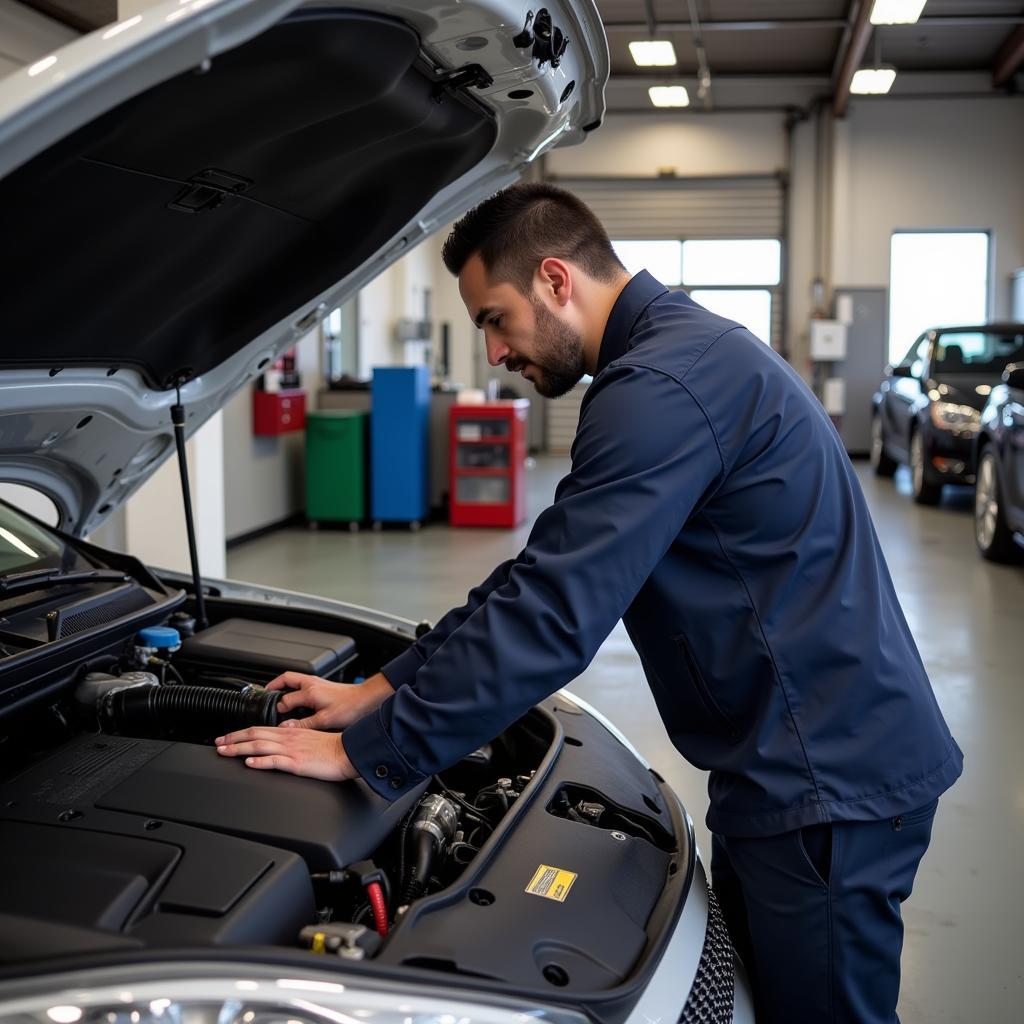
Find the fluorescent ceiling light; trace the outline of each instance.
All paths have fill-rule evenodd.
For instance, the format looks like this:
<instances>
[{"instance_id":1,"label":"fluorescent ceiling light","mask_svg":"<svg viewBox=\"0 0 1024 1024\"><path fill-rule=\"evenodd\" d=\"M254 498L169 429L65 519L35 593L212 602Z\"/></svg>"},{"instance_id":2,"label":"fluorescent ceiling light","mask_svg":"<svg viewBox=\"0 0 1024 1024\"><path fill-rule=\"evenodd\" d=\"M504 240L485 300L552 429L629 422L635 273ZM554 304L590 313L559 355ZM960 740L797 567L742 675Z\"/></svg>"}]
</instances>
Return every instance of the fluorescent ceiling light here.
<instances>
[{"instance_id":1,"label":"fluorescent ceiling light","mask_svg":"<svg viewBox=\"0 0 1024 1024\"><path fill-rule=\"evenodd\" d=\"M655 86L649 88L649 94L652 104L657 107L685 107L689 105L689 95L685 86Z\"/></svg>"},{"instance_id":2,"label":"fluorescent ceiling light","mask_svg":"<svg viewBox=\"0 0 1024 1024\"><path fill-rule=\"evenodd\" d=\"M673 44L668 40L648 40L629 42L629 50L636 65L640 67L659 66L674 66L678 63Z\"/></svg>"},{"instance_id":3,"label":"fluorescent ceiling light","mask_svg":"<svg viewBox=\"0 0 1024 1024\"><path fill-rule=\"evenodd\" d=\"M878 25L897 24L913 24L918 21L927 0L875 0L870 19L871 23Z\"/></svg>"},{"instance_id":4,"label":"fluorescent ceiling light","mask_svg":"<svg viewBox=\"0 0 1024 1024\"><path fill-rule=\"evenodd\" d=\"M861 69L855 72L850 89L851 93L861 95L876 95L885 94L889 92L896 76L895 68L876 68L874 69Z\"/></svg>"}]
</instances>

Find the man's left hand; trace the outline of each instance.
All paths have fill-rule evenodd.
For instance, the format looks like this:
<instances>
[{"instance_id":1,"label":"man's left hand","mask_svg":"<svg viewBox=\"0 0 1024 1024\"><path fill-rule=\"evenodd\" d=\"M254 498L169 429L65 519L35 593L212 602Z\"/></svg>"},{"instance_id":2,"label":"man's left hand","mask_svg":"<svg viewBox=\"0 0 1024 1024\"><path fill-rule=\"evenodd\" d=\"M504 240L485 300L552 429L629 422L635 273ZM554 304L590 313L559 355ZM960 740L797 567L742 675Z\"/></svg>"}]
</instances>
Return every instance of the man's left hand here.
<instances>
[{"instance_id":1,"label":"man's left hand","mask_svg":"<svg viewBox=\"0 0 1024 1024\"><path fill-rule=\"evenodd\" d=\"M341 737L338 733L296 728L296 722L291 721L280 727L252 727L217 738L215 742L218 754L231 757L244 757L247 767L262 769L274 769L302 776L332 781L342 781L358 777L358 773L345 753Z\"/></svg>"}]
</instances>

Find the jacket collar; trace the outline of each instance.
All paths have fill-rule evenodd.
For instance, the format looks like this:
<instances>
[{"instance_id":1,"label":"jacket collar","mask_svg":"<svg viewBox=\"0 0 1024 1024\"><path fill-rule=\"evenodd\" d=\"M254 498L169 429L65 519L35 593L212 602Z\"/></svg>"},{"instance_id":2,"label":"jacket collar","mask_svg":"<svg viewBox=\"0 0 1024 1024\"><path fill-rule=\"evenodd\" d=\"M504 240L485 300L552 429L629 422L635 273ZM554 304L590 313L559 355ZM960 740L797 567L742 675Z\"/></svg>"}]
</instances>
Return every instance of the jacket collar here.
<instances>
[{"instance_id":1,"label":"jacket collar","mask_svg":"<svg viewBox=\"0 0 1024 1024\"><path fill-rule=\"evenodd\" d=\"M595 374L601 372L610 362L627 352L629 340L642 313L658 297L667 293L667 289L646 270L642 270L633 277L619 295L610 313L600 346L598 363Z\"/></svg>"}]
</instances>

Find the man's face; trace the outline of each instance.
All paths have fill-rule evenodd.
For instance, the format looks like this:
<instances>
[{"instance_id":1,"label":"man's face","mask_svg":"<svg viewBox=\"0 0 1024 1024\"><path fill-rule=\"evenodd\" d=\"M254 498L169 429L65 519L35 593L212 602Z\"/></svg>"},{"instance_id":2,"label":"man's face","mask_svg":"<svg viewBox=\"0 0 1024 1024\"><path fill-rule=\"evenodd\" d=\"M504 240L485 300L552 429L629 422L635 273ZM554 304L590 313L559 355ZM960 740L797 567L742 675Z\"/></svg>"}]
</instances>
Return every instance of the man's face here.
<instances>
[{"instance_id":1,"label":"man's face","mask_svg":"<svg viewBox=\"0 0 1024 1024\"><path fill-rule=\"evenodd\" d=\"M583 339L575 330L548 309L539 297L523 295L511 282L491 282L479 255L473 255L459 274L460 292L471 318L484 332L488 361L493 366L503 365L511 372L518 372L534 385L540 395L551 398L560 397L571 389L585 373Z\"/></svg>"}]
</instances>

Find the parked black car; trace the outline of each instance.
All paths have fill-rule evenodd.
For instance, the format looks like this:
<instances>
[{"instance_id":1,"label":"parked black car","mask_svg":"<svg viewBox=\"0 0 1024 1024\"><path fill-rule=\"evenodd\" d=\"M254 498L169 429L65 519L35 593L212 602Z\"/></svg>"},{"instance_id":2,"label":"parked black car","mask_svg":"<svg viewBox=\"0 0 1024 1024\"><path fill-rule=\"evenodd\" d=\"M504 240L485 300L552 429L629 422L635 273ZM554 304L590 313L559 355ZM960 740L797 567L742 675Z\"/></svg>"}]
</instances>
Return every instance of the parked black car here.
<instances>
[{"instance_id":1,"label":"parked black car","mask_svg":"<svg viewBox=\"0 0 1024 1024\"><path fill-rule=\"evenodd\" d=\"M931 329L918 338L898 365L889 366L873 401L871 462L878 476L892 476L899 463L910 463L914 498L919 504L937 504L943 484L970 484L975 482L974 444L981 424L981 411L1008 364L1024 361L1024 323L1004 323Z\"/></svg>"},{"instance_id":2,"label":"parked black car","mask_svg":"<svg viewBox=\"0 0 1024 1024\"><path fill-rule=\"evenodd\" d=\"M977 481L975 505L975 538L982 556L993 561L1018 563L1024 560L1024 474L1024 361L1009 364L1002 376L1002 383L993 389L981 414L981 428L975 443L975 463L977 467Z\"/></svg>"}]
</instances>

